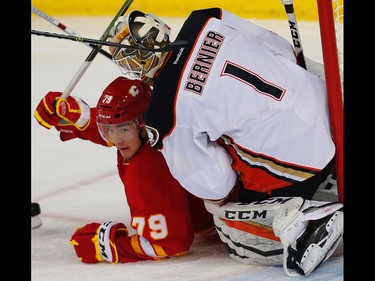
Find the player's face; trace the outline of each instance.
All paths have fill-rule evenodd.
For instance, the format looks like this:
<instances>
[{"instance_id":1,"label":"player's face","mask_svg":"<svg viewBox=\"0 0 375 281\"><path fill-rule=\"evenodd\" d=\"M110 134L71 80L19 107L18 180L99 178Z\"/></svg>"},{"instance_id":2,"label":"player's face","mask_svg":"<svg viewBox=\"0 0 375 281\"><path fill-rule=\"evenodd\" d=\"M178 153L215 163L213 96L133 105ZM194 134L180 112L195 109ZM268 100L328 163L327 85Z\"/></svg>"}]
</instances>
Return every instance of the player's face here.
<instances>
[{"instance_id":1,"label":"player's face","mask_svg":"<svg viewBox=\"0 0 375 281\"><path fill-rule=\"evenodd\" d=\"M114 144L118 149L123 157L129 160L132 158L139 149L141 145L141 140L139 136L139 128L135 125L133 121L128 122L117 125L111 125L107 126L106 130L107 136L110 142Z\"/></svg>"}]
</instances>

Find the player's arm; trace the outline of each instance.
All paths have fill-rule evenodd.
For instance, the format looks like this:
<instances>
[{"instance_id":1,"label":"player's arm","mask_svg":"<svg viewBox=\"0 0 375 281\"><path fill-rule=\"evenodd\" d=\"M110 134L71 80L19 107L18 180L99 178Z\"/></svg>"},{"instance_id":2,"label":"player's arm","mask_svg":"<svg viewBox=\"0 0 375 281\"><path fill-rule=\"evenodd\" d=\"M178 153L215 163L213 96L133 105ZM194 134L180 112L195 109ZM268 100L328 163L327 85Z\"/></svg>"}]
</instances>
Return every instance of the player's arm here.
<instances>
[{"instance_id":1,"label":"player's arm","mask_svg":"<svg viewBox=\"0 0 375 281\"><path fill-rule=\"evenodd\" d=\"M74 247L75 252L80 260L85 263L96 263L104 261L112 263L122 263L135 262L145 260L156 260L168 257L184 255L189 249L193 239L193 233L190 225L186 224L181 226L170 223L165 213L155 213L148 216L132 216L132 225L138 232L130 236L125 225L121 223L107 222L101 224L97 223L91 223L77 229L71 238L70 242Z\"/></svg>"},{"instance_id":2,"label":"player's arm","mask_svg":"<svg viewBox=\"0 0 375 281\"><path fill-rule=\"evenodd\" d=\"M194 234L189 211L189 201L184 190L170 174L158 152L156 158L142 157L139 151L137 157L132 159L132 163L126 171L125 186L129 187L126 191L127 200L131 215L131 226L136 232L132 235L127 235L124 229L123 224L113 224L111 229L102 229L103 225L96 223L87 225L77 230L72 236L71 243L82 262L91 263L105 261L113 263L123 263L147 260L154 260L183 255L188 251L194 238ZM110 250L112 259L107 259L100 250L106 245L110 245ZM140 165L134 162L139 158ZM102 232L108 233L100 238Z\"/></svg>"},{"instance_id":3,"label":"player's arm","mask_svg":"<svg viewBox=\"0 0 375 281\"><path fill-rule=\"evenodd\" d=\"M91 108L81 98L70 96L61 100L61 92L48 92L39 103L33 115L40 125L48 129L55 127L60 133L60 140L65 141L75 138L80 138L85 140L89 140L95 143L107 146L107 144L101 137L97 127L95 118L96 116L96 108Z\"/></svg>"},{"instance_id":4,"label":"player's arm","mask_svg":"<svg viewBox=\"0 0 375 281\"><path fill-rule=\"evenodd\" d=\"M109 221L102 223L91 223L76 229L75 233L71 236L70 244L73 245L77 256L82 262L87 263L109 262L114 264L121 263L136 262L146 260L157 260L172 256L179 256L183 255L188 251L189 246L183 251L174 252L173 240L171 239L169 245L164 246L165 243L159 243L154 239L148 239L135 233L129 237L127 227L122 223L117 223ZM164 231L160 229L160 224L165 223L162 221L155 222L154 235L159 231L159 236L164 235ZM132 220L135 224L134 218L139 228L142 226L143 217L133 217ZM163 240L168 242L168 236Z\"/></svg>"}]
</instances>

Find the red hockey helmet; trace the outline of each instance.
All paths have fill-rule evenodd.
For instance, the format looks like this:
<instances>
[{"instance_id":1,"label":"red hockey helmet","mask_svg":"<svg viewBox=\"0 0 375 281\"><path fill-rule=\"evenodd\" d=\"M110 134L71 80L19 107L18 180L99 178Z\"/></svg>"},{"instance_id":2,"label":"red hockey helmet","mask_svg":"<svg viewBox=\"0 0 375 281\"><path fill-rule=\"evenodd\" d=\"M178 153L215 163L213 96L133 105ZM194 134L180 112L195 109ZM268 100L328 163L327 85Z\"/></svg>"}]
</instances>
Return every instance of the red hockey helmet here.
<instances>
[{"instance_id":1,"label":"red hockey helmet","mask_svg":"<svg viewBox=\"0 0 375 281\"><path fill-rule=\"evenodd\" d=\"M151 89L149 85L140 80L131 80L125 77L118 77L105 88L100 98L96 107L97 109L97 115L96 119L100 134L107 141L112 142L110 137L109 132L113 126L118 126L132 121L140 129L144 124L143 115L148 105L151 93Z\"/></svg>"},{"instance_id":2,"label":"red hockey helmet","mask_svg":"<svg viewBox=\"0 0 375 281\"><path fill-rule=\"evenodd\" d=\"M151 88L145 83L140 80L131 80L125 77L118 77L105 88L97 104L97 124L118 124L130 121L139 117L144 113L148 105L151 93Z\"/></svg>"}]
</instances>

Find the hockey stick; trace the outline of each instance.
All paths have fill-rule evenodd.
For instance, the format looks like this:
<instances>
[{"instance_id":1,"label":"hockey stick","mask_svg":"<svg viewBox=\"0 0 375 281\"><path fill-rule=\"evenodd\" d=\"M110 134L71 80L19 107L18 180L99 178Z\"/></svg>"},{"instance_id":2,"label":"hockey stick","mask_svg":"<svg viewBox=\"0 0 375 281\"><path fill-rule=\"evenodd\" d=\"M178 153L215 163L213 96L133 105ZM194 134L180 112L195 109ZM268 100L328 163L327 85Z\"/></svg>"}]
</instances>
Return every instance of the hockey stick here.
<instances>
[{"instance_id":1,"label":"hockey stick","mask_svg":"<svg viewBox=\"0 0 375 281\"><path fill-rule=\"evenodd\" d=\"M174 50L182 47L188 43L187 41L183 40L177 40L170 44L164 47L156 49L152 48L147 48L142 46L134 45L127 45L114 42L111 42L82 37L72 36L66 35L35 30L31 30L31 34L48 37L71 40L73 41L87 43L91 43L94 45L100 45L111 46L121 48L125 48L130 49L147 51L154 52L165 52Z\"/></svg>"},{"instance_id":2,"label":"hockey stick","mask_svg":"<svg viewBox=\"0 0 375 281\"><path fill-rule=\"evenodd\" d=\"M74 32L74 31L57 20L48 15L39 9L33 6L31 6L31 10L36 14L54 25L65 32L66 33L70 35L79 36L78 34ZM104 50L100 49L99 52L108 58L112 60L112 55ZM83 43L86 45L92 48L96 48L96 46L92 44Z\"/></svg>"},{"instance_id":3,"label":"hockey stick","mask_svg":"<svg viewBox=\"0 0 375 281\"><path fill-rule=\"evenodd\" d=\"M306 69L306 64L303 52L302 44L299 33L295 14L294 10L293 1L295 0L281 0L281 1L284 5L286 13L288 18L289 26L291 32L293 44L295 49L296 57L297 55L298 65L299 65L305 69Z\"/></svg>"},{"instance_id":4,"label":"hockey stick","mask_svg":"<svg viewBox=\"0 0 375 281\"><path fill-rule=\"evenodd\" d=\"M67 98L88 68L93 60L99 52L100 48L101 50L102 45L96 45L92 50L80 68L67 87L64 91L61 96L61 98ZM114 25L117 19L125 13L133 1L134 0L126 0L118 12L112 20L100 38L100 41L104 41L108 38L110 31Z\"/></svg>"}]
</instances>

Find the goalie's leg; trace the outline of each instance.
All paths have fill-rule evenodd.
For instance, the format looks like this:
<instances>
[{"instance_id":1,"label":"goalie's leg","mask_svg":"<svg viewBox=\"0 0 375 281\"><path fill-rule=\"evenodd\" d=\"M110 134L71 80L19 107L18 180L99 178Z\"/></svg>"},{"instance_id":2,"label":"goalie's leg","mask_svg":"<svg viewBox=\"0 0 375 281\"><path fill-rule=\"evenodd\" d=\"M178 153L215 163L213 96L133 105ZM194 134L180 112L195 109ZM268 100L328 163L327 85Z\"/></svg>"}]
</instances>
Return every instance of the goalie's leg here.
<instances>
[{"instance_id":1,"label":"goalie's leg","mask_svg":"<svg viewBox=\"0 0 375 281\"><path fill-rule=\"evenodd\" d=\"M283 265L283 246L281 243L279 238L274 235L271 227L255 225L250 222L236 221L230 221L214 216L215 227L231 258L245 264L264 265Z\"/></svg>"},{"instance_id":2,"label":"goalie's leg","mask_svg":"<svg viewBox=\"0 0 375 281\"><path fill-rule=\"evenodd\" d=\"M220 237L226 245L231 257L241 262L249 264L254 262L254 258L266 264L271 264L279 260L280 255L269 255L270 249L278 251L281 244L283 248L283 257L282 264L287 275L292 276L309 274L324 261L329 258L342 240L343 232L343 204L336 202L330 202L306 200L300 197L274 197L266 200L250 203L230 202L220 205L205 202L207 210L219 218L215 218L215 223ZM243 227L240 223L254 224L263 228L264 232L253 232L254 228ZM269 262L264 259L267 255L273 259ZM270 228L274 236L270 234L264 235ZM253 237L262 235L263 239L257 239ZM275 237L281 239L278 245Z\"/></svg>"}]
</instances>

